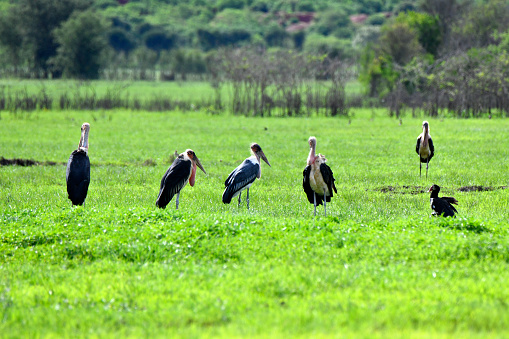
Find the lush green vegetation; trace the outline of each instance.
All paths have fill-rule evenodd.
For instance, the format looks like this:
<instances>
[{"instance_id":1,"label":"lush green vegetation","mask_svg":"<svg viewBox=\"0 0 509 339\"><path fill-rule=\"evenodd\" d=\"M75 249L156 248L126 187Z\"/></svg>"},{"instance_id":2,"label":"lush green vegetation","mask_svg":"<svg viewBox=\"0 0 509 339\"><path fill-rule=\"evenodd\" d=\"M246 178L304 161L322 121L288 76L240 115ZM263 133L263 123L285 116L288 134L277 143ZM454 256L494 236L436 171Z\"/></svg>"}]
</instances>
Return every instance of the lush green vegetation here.
<instances>
[{"instance_id":1,"label":"lush green vegetation","mask_svg":"<svg viewBox=\"0 0 509 339\"><path fill-rule=\"evenodd\" d=\"M338 3L333 1L199 0L188 2L169 0L20 0L14 1L0 0L0 56L3 62L0 66L0 78L137 80L168 81L207 80L216 85L225 81L236 83L243 93L233 98L228 105L237 114L270 116L273 102L290 116L297 115L306 94L291 86L305 82L336 79L337 84L326 93L327 100L313 94L315 103L329 101L329 116L353 106L360 107L385 106L398 117L406 108L424 110L430 116L438 116L444 109L460 117L474 117L501 113L509 117L508 83L509 37L509 5L503 0L342 1ZM353 80L363 85L357 96L347 100L343 97L343 84ZM276 100L265 101L266 85L278 87ZM78 105L65 108L80 109L86 108Z\"/></svg>"},{"instance_id":2,"label":"lush green vegetation","mask_svg":"<svg viewBox=\"0 0 509 339\"><path fill-rule=\"evenodd\" d=\"M430 164L429 180L418 176L418 160L414 150L422 119L405 117L400 121L386 117L385 111L353 110L353 118L319 118L267 119L208 115L202 112L143 113L118 110L15 113L2 112L0 123L0 156L58 162L54 165L0 167L0 331L2 337L39 336L265 336L448 337L507 337L508 317L509 242L507 174L509 165L506 158L508 121L501 119L471 120L429 119L437 154ZM329 217L314 216L300 184L308 151L307 138L312 134L318 138L317 151L326 154L340 190L328 207ZM195 187L185 187L180 198L180 208L177 212L172 201L165 211L154 207L160 179L170 162L170 153L192 147L209 174L198 173ZM262 166L262 178L251 187L251 210L221 203L223 182L230 171L249 155L248 144L256 140L263 148L273 167ZM65 192L65 162L78 142L80 124L85 121L91 122L89 155L92 163L92 179L85 207L71 208ZM427 188L433 183L441 184L444 195L453 195L460 201L458 219L431 218ZM458 188L477 185L493 190L464 192Z\"/></svg>"}]
</instances>

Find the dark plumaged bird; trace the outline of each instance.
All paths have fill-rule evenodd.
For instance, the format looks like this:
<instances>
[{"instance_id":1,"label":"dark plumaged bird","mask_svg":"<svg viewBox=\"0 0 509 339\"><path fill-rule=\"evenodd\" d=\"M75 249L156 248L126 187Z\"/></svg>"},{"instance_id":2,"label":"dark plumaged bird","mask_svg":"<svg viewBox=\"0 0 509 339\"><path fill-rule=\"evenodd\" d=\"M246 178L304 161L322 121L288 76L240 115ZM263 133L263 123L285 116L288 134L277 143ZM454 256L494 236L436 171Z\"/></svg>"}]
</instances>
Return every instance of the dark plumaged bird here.
<instances>
[{"instance_id":1,"label":"dark plumaged bird","mask_svg":"<svg viewBox=\"0 0 509 339\"><path fill-rule=\"evenodd\" d=\"M229 204L234 197L238 195L238 204L240 208L242 190L247 189L247 195L246 199L247 203L247 209L249 209L249 188L256 179L261 177L261 171L260 158L264 160L269 166L271 166L269 162L261 148L257 143L252 143L251 148L252 156L246 159L236 168L229 175L225 182L225 189L222 196L222 203Z\"/></svg>"},{"instance_id":2,"label":"dark plumaged bird","mask_svg":"<svg viewBox=\"0 0 509 339\"><path fill-rule=\"evenodd\" d=\"M196 177L196 170L197 166L206 174L204 169L194 151L190 149L188 149L179 155L173 162L162 178L158 197L156 201L156 206L164 209L171 200L175 194L177 194L176 203L176 210L179 206L179 196L180 192L188 182L192 186L194 186Z\"/></svg>"},{"instance_id":3,"label":"dark plumaged bird","mask_svg":"<svg viewBox=\"0 0 509 339\"><path fill-rule=\"evenodd\" d=\"M68 197L71 201L73 205L83 205L87 196L88 189L90 181L90 162L88 156L88 151L89 145L88 140L90 127L90 123L83 123L81 130L81 135L78 148L72 152L67 163L66 178Z\"/></svg>"},{"instance_id":4,"label":"dark plumaged bird","mask_svg":"<svg viewBox=\"0 0 509 339\"><path fill-rule=\"evenodd\" d=\"M326 163L327 160L324 155L315 153L317 140L313 136L309 138L308 142L310 146L310 152L307 161L307 165L303 172L303 188L310 203L314 204L314 214L316 217L316 206L322 204L324 205L324 211L326 216L326 203L331 201L333 196L333 192L338 193L334 183L335 179L334 179L332 170L330 168Z\"/></svg>"},{"instance_id":5,"label":"dark plumaged bird","mask_svg":"<svg viewBox=\"0 0 509 339\"><path fill-rule=\"evenodd\" d=\"M454 216L457 211L452 204L458 204L458 201L453 197L437 197L441 187L435 184L430 187L429 192L431 192L430 197L430 204L433 211L432 215L442 215L445 217Z\"/></svg>"},{"instance_id":6,"label":"dark plumaged bird","mask_svg":"<svg viewBox=\"0 0 509 339\"><path fill-rule=\"evenodd\" d=\"M423 121L422 128L423 126L423 131L417 138L416 151L420 158L420 177L422 174L422 163L426 163L426 177L427 179L428 168L429 162L434 155L434 147L432 139L429 133L429 124L427 121Z\"/></svg>"}]
</instances>

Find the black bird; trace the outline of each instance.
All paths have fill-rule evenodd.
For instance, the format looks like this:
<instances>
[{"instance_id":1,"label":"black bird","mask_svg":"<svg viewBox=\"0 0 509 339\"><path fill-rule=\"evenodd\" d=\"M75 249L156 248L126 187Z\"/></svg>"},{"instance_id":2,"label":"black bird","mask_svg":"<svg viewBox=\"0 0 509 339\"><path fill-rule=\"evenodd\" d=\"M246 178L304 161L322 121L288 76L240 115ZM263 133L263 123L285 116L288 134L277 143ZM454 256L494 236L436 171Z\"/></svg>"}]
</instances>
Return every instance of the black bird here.
<instances>
[{"instance_id":1,"label":"black bird","mask_svg":"<svg viewBox=\"0 0 509 339\"><path fill-rule=\"evenodd\" d=\"M308 142L310 146L310 152L307 161L307 165L303 172L303 188L310 203L314 204L314 214L316 217L316 206L322 204L324 205L324 211L326 216L326 202L330 202L333 196L333 192L338 193L334 183L335 179L334 179L332 170L330 168L326 163L327 160L324 155L320 154L316 155L315 151L317 140L313 136L309 138Z\"/></svg>"},{"instance_id":2,"label":"black bird","mask_svg":"<svg viewBox=\"0 0 509 339\"><path fill-rule=\"evenodd\" d=\"M422 128L423 126L423 131L417 138L416 148L416 152L420 158L420 177L422 174L422 163L426 163L426 177L427 179L429 161L431 160L434 155L434 147L432 139L429 133L429 124L427 121L423 121Z\"/></svg>"},{"instance_id":3,"label":"black bird","mask_svg":"<svg viewBox=\"0 0 509 339\"><path fill-rule=\"evenodd\" d=\"M88 151L89 145L88 140L90 127L90 123L84 123L81 128L81 135L78 148L72 152L67 163L66 178L68 197L71 201L73 205L83 205L87 196L88 189L90 181L90 162L88 156Z\"/></svg>"},{"instance_id":4,"label":"black bird","mask_svg":"<svg viewBox=\"0 0 509 339\"><path fill-rule=\"evenodd\" d=\"M437 197L441 187L435 184L430 187L428 192L431 192L430 197L430 204L433 211L432 215L443 215L444 217L455 216L455 213L458 213L454 206L451 204L458 204L458 201L453 197Z\"/></svg>"},{"instance_id":5,"label":"black bird","mask_svg":"<svg viewBox=\"0 0 509 339\"><path fill-rule=\"evenodd\" d=\"M176 209L178 209L179 203L179 196L180 192L188 182L192 187L195 183L197 165L206 175L206 173L194 151L188 148L186 151L178 155L164 175L161 181L159 194L156 202L156 206L164 209L171 200L175 194L177 194L176 203Z\"/></svg>"},{"instance_id":6,"label":"black bird","mask_svg":"<svg viewBox=\"0 0 509 339\"><path fill-rule=\"evenodd\" d=\"M234 197L238 195L238 204L240 208L242 190L247 189L247 195L246 199L247 203L247 209L249 209L249 188L256 179L261 177L261 171L260 158L264 160L269 166L271 166L262 149L257 143L253 143L250 148L253 155L245 160L236 168L229 175L225 182L225 189L222 196L223 203L229 204Z\"/></svg>"}]
</instances>

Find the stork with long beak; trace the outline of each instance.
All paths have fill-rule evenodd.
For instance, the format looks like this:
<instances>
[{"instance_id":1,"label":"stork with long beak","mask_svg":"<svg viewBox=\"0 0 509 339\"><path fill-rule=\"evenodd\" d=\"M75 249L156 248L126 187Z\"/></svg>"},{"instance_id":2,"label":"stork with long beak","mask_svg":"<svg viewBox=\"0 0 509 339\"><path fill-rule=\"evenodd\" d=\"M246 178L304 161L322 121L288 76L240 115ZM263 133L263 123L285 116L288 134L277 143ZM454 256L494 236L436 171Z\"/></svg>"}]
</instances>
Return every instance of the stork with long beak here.
<instances>
[{"instance_id":1,"label":"stork with long beak","mask_svg":"<svg viewBox=\"0 0 509 339\"><path fill-rule=\"evenodd\" d=\"M427 179L429 161L431 160L434 155L434 147L432 139L429 133L429 124L427 121L423 121L422 128L423 126L423 131L417 138L416 151L420 158L420 177L422 174L422 163L426 163L426 177Z\"/></svg>"},{"instance_id":2,"label":"stork with long beak","mask_svg":"<svg viewBox=\"0 0 509 339\"><path fill-rule=\"evenodd\" d=\"M188 148L186 151L178 155L164 175L161 181L159 194L156 202L156 206L164 209L171 200L175 194L177 194L176 203L176 210L179 206L179 196L180 192L189 181L190 186L194 186L196 177L196 170L198 166L206 175L206 173L194 151Z\"/></svg>"},{"instance_id":3,"label":"stork with long beak","mask_svg":"<svg viewBox=\"0 0 509 339\"><path fill-rule=\"evenodd\" d=\"M90 162L88 156L89 141L88 143L90 127L90 123L83 123L81 130L81 135L78 147L77 149L73 151L68 160L66 172L66 178L68 197L71 201L73 205L83 205L87 196L88 189L90 181Z\"/></svg>"},{"instance_id":4,"label":"stork with long beak","mask_svg":"<svg viewBox=\"0 0 509 339\"><path fill-rule=\"evenodd\" d=\"M332 170L330 168L326 163L327 160L324 155L320 154L316 155L316 146L317 140L313 135L308 141L310 148L309 155L307 161L307 165L303 172L303 188L310 203L314 204L314 214L316 217L316 209L317 205L323 204L325 216L326 216L326 203L331 201L333 196L333 192L338 193L334 183L335 179L334 179Z\"/></svg>"},{"instance_id":5,"label":"stork with long beak","mask_svg":"<svg viewBox=\"0 0 509 339\"><path fill-rule=\"evenodd\" d=\"M261 171L260 158L270 166L271 166L262 149L257 143L253 143L250 148L253 155L245 160L236 168L229 175L225 182L225 189L222 196L223 203L229 204L234 197L238 195L238 205L240 208L241 198L241 193L245 188L247 191L247 195L246 199L247 203L247 209L249 209L249 188L256 179L261 177Z\"/></svg>"}]
</instances>

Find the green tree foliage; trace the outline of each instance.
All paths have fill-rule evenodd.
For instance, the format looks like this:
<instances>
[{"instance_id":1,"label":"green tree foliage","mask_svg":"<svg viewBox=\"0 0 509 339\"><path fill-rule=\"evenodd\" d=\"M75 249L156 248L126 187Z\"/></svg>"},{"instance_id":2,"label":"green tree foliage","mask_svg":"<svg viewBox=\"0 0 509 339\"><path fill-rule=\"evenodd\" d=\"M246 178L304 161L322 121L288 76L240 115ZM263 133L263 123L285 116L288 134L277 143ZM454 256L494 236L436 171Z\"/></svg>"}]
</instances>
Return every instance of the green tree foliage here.
<instances>
[{"instance_id":1,"label":"green tree foliage","mask_svg":"<svg viewBox=\"0 0 509 339\"><path fill-rule=\"evenodd\" d=\"M264 0L255 0L250 6L251 10L265 13L269 12L269 10L270 6L268 1Z\"/></svg>"},{"instance_id":2,"label":"green tree foliage","mask_svg":"<svg viewBox=\"0 0 509 339\"><path fill-rule=\"evenodd\" d=\"M509 6L506 0L494 0L481 4L480 3L478 10L474 11L468 12L465 19L461 24L461 28L456 29L464 36L464 40L468 40L468 45L474 47L484 47L495 42L493 34L495 32L503 32L509 28Z\"/></svg>"},{"instance_id":3,"label":"green tree foliage","mask_svg":"<svg viewBox=\"0 0 509 339\"><path fill-rule=\"evenodd\" d=\"M432 16L426 13L419 13L410 11L405 13L400 13L396 19L396 22L403 23L407 23L409 27L416 31L417 33L419 43L424 49L428 53L436 57L438 52L438 49L442 41L442 37L439 25L438 19L436 16Z\"/></svg>"},{"instance_id":4,"label":"green tree foliage","mask_svg":"<svg viewBox=\"0 0 509 339\"><path fill-rule=\"evenodd\" d=\"M217 3L217 8L221 11L227 8L240 9L244 8L245 4L246 6L246 1L244 0L219 0Z\"/></svg>"},{"instance_id":5,"label":"green tree foliage","mask_svg":"<svg viewBox=\"0 0 509 339\"><path fill-rule=\"evenodd\" d=\"M63 72L64 76L68 77L86 79L94 79L98 78L102 60L102 54L107 45L104 33L105 29L105 25L98 14L89 10L87 11L73 14L70 19L54 30L54 36L56 41L59 45L56 56L50 59L50 63L58 70Z\"/></svg>"},{"instance_id":6,"label":"green tree foliage","mask_svg":"<svg viewBox=\"0 0 509 339\"><path fill-rule=\"evenodd\" d=\"M383 2L379 0L359 0L357 1L356 2L357 10L359 13L372 14L380 12L383 10Z\"/></svg>"},{"instance_id":7,"label":"green tree foliage","mask_svg":"<svg viewBox=\"0 0 509 339\"><path fill-rule=\"evenodd\" d=\"M118 53L124 53L125 57L128 58L129 54L132 50L136 48L136 43L134 39L131 34L123 29L115 27L110 30L108 34L108 41L110 46Z\"/></svg>"},{"instance_id":8,"label":"green tree foliage","mask_svg":"<svg viewBox=\"0 0 509 339\"><path fill-rule=\"evenodd\" d=\"M49 69L48 59L56 55L58 45L52 32L68 19L75 10L83 10L87 8L91 5L91 0L62 0L58 1L48 0L19 0L16 5L11 7L9 11L2 19L5 23L11 23L12 32L6 33L10 36L18 35L21 39L19 45L30 57L35 72L42 71L42 76L46 76ZM3 28L9 28L7 25Z\"/></svg>"},{"instance_id":9,"label":"green tree foliage","mask_svg":"<svg viewBox=\"0 0 509 339\"><path fill-rule=\"evenodd\" d=\"M339 8L334 10L321 13L318 21L313 28L315 31L322 35L333 35L335 31L339 29L344 27L348 27L351 23L348 15L343 9Z\"/></svg>"},{"instance_id":10,"label":"green tree foliage","mask_svg":"<svg viewBox=\"0 0 509 339\"><path fill-rule=\"evenodd\" d=\"M382 53L398 65L403 65L412 60L412 59L423 51L418 39L418 32L414 29L406 22L397 21L389 26L385 26L382 32L382 36L380 40Z\"/></svg>"},{"instance_id":11,"label":"green tree foliage","mask_svg":"<svg viewBox=\"0 0 509 339\"><path fill-rule=\"evenodd\" d=\"M12 64L17 67L21 62L21 56L23 52L23 48L22 44L23 40L23 36L22 27L20 23L20 18L4 13L2 13L0 17L0 44L5 48L8 60Z\"/></svg>"},{"instance_id":12,"label":"green tree foliage","mask_svg":"<svg viewBox=\"0 0 509 339\"><path fill-rule=\"evenodd\" d=\"M298 31L296 32L291 34L291 38L292 38L294 44L294 48L297 50L302 50L306 37L306 35L304 31Z\"/></svg>"},{"instance_id":13,"label":"green tree foliage","mask_svg":"<svg viewBox=\"0 0 509 339\"><path fill-rule=\"evenodd\" d=\"M353 56L353 51L350 40L341 39L331 36L326 37L316 34L314 34L307 37L304 43L304 51L311 54L317 54L326 55L331 58L338 58L345 59Z\"/></svg>"},{"instance_id":14,"label":"green tree foliage","mask_svg":"<svg viewBox=\"0 0 509 339\"><path fill-rule=\"evenodd\" d=\"M157 54L157 58L159 58L161 51L165 50L169 50L173 48L176 44L176 35L172 34L161 29L156 29L149 31L145 34L143 38L145 46L149 49L154 50Z\"/></svg>"},{"instance_id":15,"label":"green tree foliage","mask_svg":"<svg viewBox=\"0 0 509 339\"><path fill-rule=\"evenodd\" d=\"M184 50L180 49L175 51L171 65L174 72L180 74L184 79L187 74L204 74L207 70L206 61L203 54L197 50Z\"/></svg>"},{"instance_id":16,"label":"green tree foliage","mask_svg":"<svg viewBox=\"0 0 509 339\"><path fill-rule=\"evenodd\" d=\"M198 29L197 33L199 42L202 48L206 51L223 46L235 45L242 42L249 41L251 34L247 30L241 29L234 29L228 30L208 28L207 29L203 28L204 29Z\"/></svg>"},{"instance_id":17,"label":"green tree foliage","mask_svg":"<svg viewBox=\"0 0 509 339\"><path fill-rule=\"evenodd\" d=\"M266 42L268 46L274 47L275 46L282 46L285 44L285 40L289 37L288 33L281 27L278 25L274 24L269 27L264 36Z\"/></svg>"}]
</instances>

